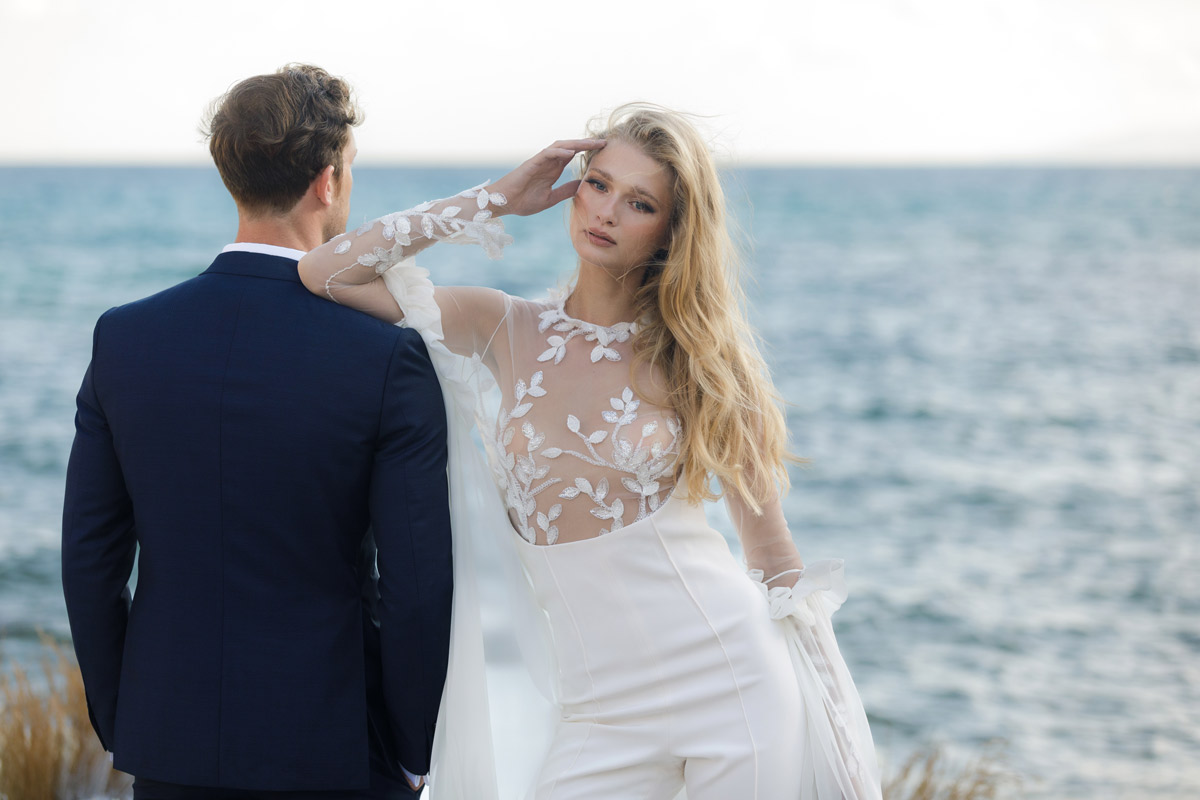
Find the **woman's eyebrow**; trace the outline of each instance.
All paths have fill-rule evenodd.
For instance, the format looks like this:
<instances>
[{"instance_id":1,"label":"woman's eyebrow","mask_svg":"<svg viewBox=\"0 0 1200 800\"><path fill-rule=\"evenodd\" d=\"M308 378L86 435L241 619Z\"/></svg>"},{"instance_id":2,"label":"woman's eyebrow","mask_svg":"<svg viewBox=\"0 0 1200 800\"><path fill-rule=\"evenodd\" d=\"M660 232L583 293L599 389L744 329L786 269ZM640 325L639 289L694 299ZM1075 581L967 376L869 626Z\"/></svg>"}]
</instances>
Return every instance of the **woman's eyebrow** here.
<instances>
[{"instance_id":1,"label":"woman's eyebrow","mask_svg":"<svg viewBox=\"0 0 1200 800\"><path fill-rule=\"evenodd\" d=\"M635 184L632 188L635 193L643 196L655 203L660 203L653 193L644 187ZM589 171L597 174L606 180L611 183L615 183L615 179L610 174L599 168L590 166Z\"/></svg>"}]
</instances>

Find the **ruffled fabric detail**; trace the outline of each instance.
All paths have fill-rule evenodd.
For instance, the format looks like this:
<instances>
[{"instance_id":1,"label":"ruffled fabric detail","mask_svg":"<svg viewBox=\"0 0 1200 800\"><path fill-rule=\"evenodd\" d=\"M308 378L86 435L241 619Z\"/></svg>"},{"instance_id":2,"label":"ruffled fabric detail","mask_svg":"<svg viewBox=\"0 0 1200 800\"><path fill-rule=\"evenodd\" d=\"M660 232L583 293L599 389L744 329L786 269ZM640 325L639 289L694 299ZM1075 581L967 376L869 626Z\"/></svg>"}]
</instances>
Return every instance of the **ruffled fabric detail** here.
<instances>
[{"instance_id":1,"label":"ruffled fabric detail","mask_svg":"<svg viewBox=\"0 0 1200 800\"><path fill-rule=\"evenodd\" d=\"M817 618L809 603L810 599L824 607L826 615L831 615L838 610L848 597L844 575L844 561L840 559L828 559L805 566L798 581L792 587L778 586L768 588L764 580L764 572L758 569L749 570L748 574L768 601L771 618L777 620L791 616L811 627L817 624Z\"/></svg>"},{"instance_id":2,"label":"ruffled fabric detail","mask_svg":"<svg viewBox=\"0 0 1200 800\"><path fill-rule=\"evenodd\" d=\"M404 312L406 326L416 329L426 338L426 331L432 341L441 341L443 335L440 310L435 299L435 288L430 278L430 270L417 266L411 258L398 263L397 268L384 273L384 281Z\"/></svg>"},{"instance_id":3,"label":"ruffled fabric detail","mask_svg":"<svg viewBox=\"0 0 1200 800\"><path fill-rule=\"evenodd\" d=\"M477 400L472 380L478 378L482 365L478 358L470 359L454 354L445 347L441 311L435 299L435 287L430 278L430 271L416 265L411 257L402 260L381 274L386 286L404 313L404 318L398 325L416 330L420 334L441 379L443 392L450 391L453 395L453 404L447 403L447 409L454 407L470 425Z\"/></svg>"}]
</instances>

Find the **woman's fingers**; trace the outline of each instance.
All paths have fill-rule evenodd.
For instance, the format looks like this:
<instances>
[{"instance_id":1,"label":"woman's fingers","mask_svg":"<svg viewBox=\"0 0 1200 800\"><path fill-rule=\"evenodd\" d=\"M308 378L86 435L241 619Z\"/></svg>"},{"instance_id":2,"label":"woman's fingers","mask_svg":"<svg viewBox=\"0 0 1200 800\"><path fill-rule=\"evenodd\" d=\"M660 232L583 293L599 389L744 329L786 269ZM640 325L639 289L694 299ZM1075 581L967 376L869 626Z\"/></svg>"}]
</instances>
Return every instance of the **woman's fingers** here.
<instances>
[{"instance_id":1,"label":"woman's fingers","mask_svg":"<svg viewBox=\"0 0 1200 800\"><path fill-rule=\"evenodd\" d=\"M576 179L567 182L553 189L550 198L550 206L555 205L575 195L581 182L582 181Z\"/></svg>"},{"instance_id":2,"label":"woman's fingers","mask_svg":"<svg viewBox=\"0 0 1200 800\"><path fill-rule=\"evenodd\" d=\"M587 138L585 139L559 140L551 144L548 149L558 149L571 150L575 153L587 150L594 150L603 148L606 143L605 139Z\"/></svg>"},{"instance_id":3,"label":"woman's fingers","mask_svg":"<svg viewBox=\"0 0 1200 800\"><path fill-rule=\"evenodd\" d=\"M563 169L573 158L576 152L569 149L555 148L548 148L541 152L537 158L543 164L552 164L557 166L559 170Z\"/></svg>"},{"instance_id":4,"label":"woman's fingers","mask_svg":"<svg viewBox=\"0 0 1200 800\"><path fill-rule=\"evenodd\" d=\"M558 140L522 164L494 184L495 189L506 196L508 203L504 208L504 212L523 216L538 213L573 195L578 187L578 181L570 181L555 189L554 185L573 158L580 152L602 148L605 140L597 139Z\"/></svg>"}]
</instances>

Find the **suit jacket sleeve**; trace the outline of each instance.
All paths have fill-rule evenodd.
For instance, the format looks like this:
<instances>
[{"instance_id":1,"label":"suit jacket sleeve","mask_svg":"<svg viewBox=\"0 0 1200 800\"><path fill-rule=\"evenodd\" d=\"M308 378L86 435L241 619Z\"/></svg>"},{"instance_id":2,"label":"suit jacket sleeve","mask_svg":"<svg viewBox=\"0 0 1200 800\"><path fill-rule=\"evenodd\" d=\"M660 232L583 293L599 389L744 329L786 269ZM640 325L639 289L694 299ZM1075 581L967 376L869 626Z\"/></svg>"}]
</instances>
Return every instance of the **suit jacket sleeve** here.
<instances>
[{"instance_id":1,"label":"suit jacket sleeve","mask_svg":"<svg viewBox=\"0 0 1200 800\"><path fill-rule=\"evenodd\" d=\"M135 558L136 540L132 507L114 447L113 437L98 397L96 386L102 316L94 334L92 359L77 397L76 432L67 471L62 538L62 574L64 593L75 651L83 677L91 720L105 750L112 747L123 650L130 600L128 584Z\"/></svg>"},{"instance_id":2,"label":"suit jacket sleeve","mask_svg":"<svg viewBox=\"0 0 1200 800\"><path fill-rule=\"evenodd\" d=\"M415 332L405 331L394 349L382 406L379 443L373 471L370 504L378 552L381 653L384 694L400 763L412 773L428 773L437 716L447 667L453 582L447 478L447 433L444 404L437 378L422 341Z\"/></svg>"}]
</instances>

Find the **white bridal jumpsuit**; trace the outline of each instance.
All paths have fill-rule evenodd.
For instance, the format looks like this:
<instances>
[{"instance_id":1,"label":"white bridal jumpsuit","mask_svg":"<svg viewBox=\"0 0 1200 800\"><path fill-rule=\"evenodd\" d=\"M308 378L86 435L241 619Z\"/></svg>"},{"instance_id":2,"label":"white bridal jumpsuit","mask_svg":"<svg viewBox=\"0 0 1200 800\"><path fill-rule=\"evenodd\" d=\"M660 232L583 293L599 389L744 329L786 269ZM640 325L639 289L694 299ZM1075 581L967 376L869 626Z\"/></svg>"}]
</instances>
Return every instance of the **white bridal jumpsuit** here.
<instances>
[{"instance_id":1,"label":"white bridal jumpsuit","mask_svg":"<svg viewBox=\"0 0 1200 800\"><path fill-rule=\"evenodd\" d=\"M510 239L483 208L498 198L481 186L450 199L385 217L334 240L319 256L331 259L326 292L340 302L344 288L379 272L410 325L422 333L443 383L451 418L452 505L456 486L473 480L462 466L467 416L477 424L503 508L471 518L458 508L455 521L456 599L451 664L435 745L432 799L496 796L494 784L463 775L491 758L489 742L468 753L459 737L480 741L468 728L488 729L484 695L471 687L480 653L469 553L461 527L488 527L512 557L512 582L528 597L552 664L544 690L556 703L558 720L530 796L542 800L671 800L685 788L688 800L879 798L879 778L865 716L834 639L828 616L845 598L839 561L810 564L797 585L767 590L761 571L748 576L719 533L708 525L702 505L689 502L677 472L682 430L672 410L653 401L663 397L659 375L633 358L634 322L602 327L566 315L562 296L536 303L480 287L434 287L408 257L434 240L479 243L493 256ZM790 537L777 499L758 517L732 498L728 502L750 564Z\"/></svg>"}]
</instances>

